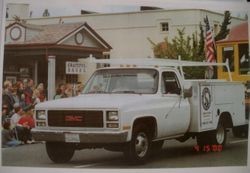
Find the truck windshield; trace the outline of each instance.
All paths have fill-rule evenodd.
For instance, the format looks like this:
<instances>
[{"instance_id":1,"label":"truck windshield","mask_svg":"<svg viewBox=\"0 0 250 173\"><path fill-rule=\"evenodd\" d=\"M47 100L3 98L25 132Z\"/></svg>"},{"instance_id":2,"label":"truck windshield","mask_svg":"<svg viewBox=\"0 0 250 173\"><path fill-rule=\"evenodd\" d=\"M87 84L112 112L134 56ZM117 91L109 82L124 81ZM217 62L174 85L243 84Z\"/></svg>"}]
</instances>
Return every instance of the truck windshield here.
<instances>
[{"instance_id":1,"label":"truck windshield","mask_svg":"<svg viewBox=\"0 0 250 173\"><path fill-rule=\"evenodd\" d=\"M138 94L152 94L157 92L158 82L158 71L157 71L153 69L103 69L95 72L86 85L85 89L83 90L83 94L96 93L124 93L129 94L127 93Z\"/></svg>"}]
</instances>

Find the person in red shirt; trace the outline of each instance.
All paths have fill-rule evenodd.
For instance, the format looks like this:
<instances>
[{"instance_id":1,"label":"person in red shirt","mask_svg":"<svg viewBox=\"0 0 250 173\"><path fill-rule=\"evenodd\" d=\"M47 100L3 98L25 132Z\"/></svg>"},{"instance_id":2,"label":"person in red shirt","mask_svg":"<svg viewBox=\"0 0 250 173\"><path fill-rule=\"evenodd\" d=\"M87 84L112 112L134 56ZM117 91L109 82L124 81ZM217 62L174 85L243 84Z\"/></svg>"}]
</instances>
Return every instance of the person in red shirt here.
<instances>
[{"instance_id":1,"label":"person in red shirt","mask_svg":"<svg viewBox=\"0 0 250 173\"><path fill-rule=\"evenodd\" d=\"M28 106L28 107L24 109L25 112L19 120L18 122L18 126L22 127L23 131L22 139L21 140L25 143L33 143L34 141L32 140L31 129L35 127L35 125L33 115L33 108L32 106Z\"/></svg>"}]
</instances>

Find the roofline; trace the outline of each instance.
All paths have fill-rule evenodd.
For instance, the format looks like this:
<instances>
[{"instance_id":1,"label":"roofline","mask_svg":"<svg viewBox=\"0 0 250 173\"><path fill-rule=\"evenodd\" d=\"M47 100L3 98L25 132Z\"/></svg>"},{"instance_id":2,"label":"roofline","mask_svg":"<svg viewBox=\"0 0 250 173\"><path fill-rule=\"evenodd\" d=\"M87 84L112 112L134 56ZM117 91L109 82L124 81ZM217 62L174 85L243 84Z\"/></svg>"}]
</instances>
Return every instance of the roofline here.
<instances>
[{"instance_id":1,"label":"roofline","mask_svg":"<svg viewBox=\"0 0 250 173\"><path fill-rule=\"evenodd\" d=\"M85 22L85 24L86 28L90 30L90 32L92 32L100 41L106 45L108 49L112 49L112 48L99 34L89 25L87 25L89 24Z\"/></svg>"},{"instance_id":2,"label":"roofline","mask_svg":"<svg viewBox=\"0 0 250 173\"><path fill-rule=\"evenodd\" d=\"M227 41L220 40L222 41L218 41L217 40L216 45L228 44L232 43L230 44L241 43L249 43L248 40L237 40L229 41L225 40Z\"/></svg>"},{"instance_id":3,"label":"roofline","mask_svg":"<svg viewBox=\"0 0 250 173\"><path fill-rule=\"evenodd\" d=\"M85 23L78 23L81 24L81 25L77 27L73 30L68 33L61 38L56 41L55 43L27 43L29 44L22 43L25 45L44 45L42 44L48 45L61 44L64 40L68 38L75 33L84 28L94 37L98 40L101 45L105 47L105 49L109 50L113 48L96 32L91 26L86 23L88 22L83 22ZM14 23L10 23L8 26L4 27L7 29L11 27L16 24L21 26L25 28L30 28L24 24L23 24L19 22L12 22ZM19 44L8 44L11 45L21 45ZM60 25L58 24L51 24L54 25ZM48 26L46 25L40 25L43 26ZM72 24L74 24L73 22ZM37 26L39 26L38 24Z\"/></svg>"},{"instance_id":4,"label":"roofline","mask_svg":"<svg viewBox=\"0 0 250 173\"><path fill-rule=\"evenodd\" d=\"M61 43L66 39L79 30L81 30L85 25L85 23L82 24L78 27L68 33L58 40L57 39L56 44L60 44Z\"/></svg>"},{"instance_id":5,"label":"roofline","mask_svg":"<svg viewBox=\"0 0 250 173\"><path fill-rule=\"evenodd\" d=\"M90 30L88 31L93 33L89 33L93 36L96 37L97 40L105 47L109 49L113 49L112 48L98 33L93 30L95 29L91 29L93 28L86 23L88 22L86 22L84 23L78 27L67 34L56 42L56 44L61 44L64 40L68 38L75 33L83 29L83 28L87 28L85 29Z\"/></svg>"},{"instance_id":6,"label":"roofline","mask_svg":"<svg viewBox=\"0 0 250 173\"><path fill-rule=\"evenodd\" d=\"M19 22L15 21L16 22L11 23L4 28L7 29L11 27L16 24L17 24L25 28L26 28L28 27L23 24Z\"/></svg>"},{"instance_id":7,"label":"roofline","mask_svg":"<svg viewBox=\"0 0 250 173\"><path fill-rule=\"evenodd\" d=\"M8 49L56 49L54 48L61 49L69 49L80 50L84 51L87 50L99 52L103 52L110 51L110 49L102 48L100 50L100 48L81 46L69 45L65 45L49 44L42 44L36 43L38 44L6 44L5 47L6 51Z\"/></svg>"},{"instance_id":8,"label":"roofline","mask_svg":"<svg viewBox=\"0 0 250 173\"><path fill-rule=\"evenodd\" d=\"M88 14L80 15L62 16L44 17L40 17L28 18L22 19L25 20L31 20L46 19L50 19L65 18L78 17L93 16L114 15L134 14L147 13L153 13L158 12L156 13L164 12L181 11L193 11L191 10L198 11L202 11L211 13L220 15L224 15L225 14L221 13L205 9L197 9L192 8L188 9L165 9L153 10L139 11L125 12L107 13L98 13ZM244 21L246 20L241 18L236 17L232 17L234 19L236 19ZM6 20L9 21L14 21L12 20Z\"/></svg>"},{"instance_id":9,"label":"roofline","mask_svg":"<svg viewBox=\"0 0 250 173\"><path fill-rule=\"evenodd\" d=\"M6 3L6 7L8 4L14 5L12 4L17 5L31 5L28 3L15 3L11 2L13 3Z\"/></svg>"}]
</instances>

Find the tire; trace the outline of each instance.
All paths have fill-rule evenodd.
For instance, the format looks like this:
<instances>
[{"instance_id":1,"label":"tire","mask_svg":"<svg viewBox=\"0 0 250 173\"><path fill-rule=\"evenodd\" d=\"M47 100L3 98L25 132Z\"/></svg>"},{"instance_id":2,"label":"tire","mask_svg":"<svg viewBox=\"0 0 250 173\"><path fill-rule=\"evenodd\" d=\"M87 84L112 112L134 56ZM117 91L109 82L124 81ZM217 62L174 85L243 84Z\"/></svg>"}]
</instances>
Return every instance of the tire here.
<instances>
[{"instance_id":1,"label":"tire","mask_svg":"<svg viewBox=\"0 0 250 173\"><path fill-rule=\"evenodd\" d=\"M151 136L150 136L148 131L145 126L141 125L138 125L134 128L131 141L128 144L124 152L124 154L126 158L132 164L143 164L147 159L150 153L151 143Z\"/></svg>"},{"instance_id":2,"label":"tire","mask_svg":"<svg viewBox=\"0 0 250 173\"><path fill-rule=\"evenodd\" d=\"M219 123L217 129L212 131L200 133L196 138L197 138L197 146L198 144L201 150L205 145L210 145L210 148L213 145L222 145L224 147L226 143L227 136L227 132L225 127L224 127L223 123Z\"/></svg>"},{"instance_id":3,"label":"tire","mask_svg":"<svg viewBox=\"0 0 250 173\"><path fill-rule=\"evenodd\" d=\"M227 137L227 133L226 129L223 124L224 123L219 123L219 124L216 130L212 132L211 133L211 144L216 145L220 145L225 146Z\"/></svg>"},{"instance_id":4,"label":"tire","mask_svg":"<svg viewBox=\"0 0 250 173\"><path fill-rule=\"evenodd\" d=\"M234 136L240 138L247 138L248 136L248 127L246 124L245 126L233 127L232 131Z\"/></svg>"},{"instance_id":5,"label":"tire","mask_svg":"<svg viewBox=\"0 0 250 173\"><path fill-rule=\"evenodd\" d=\"M65 163L69 161L73 157L74 153L75 150L71 144L56 142L46 142L46 150L49 157L53 162L58 163Z\"/></svg>"}]
</instances>

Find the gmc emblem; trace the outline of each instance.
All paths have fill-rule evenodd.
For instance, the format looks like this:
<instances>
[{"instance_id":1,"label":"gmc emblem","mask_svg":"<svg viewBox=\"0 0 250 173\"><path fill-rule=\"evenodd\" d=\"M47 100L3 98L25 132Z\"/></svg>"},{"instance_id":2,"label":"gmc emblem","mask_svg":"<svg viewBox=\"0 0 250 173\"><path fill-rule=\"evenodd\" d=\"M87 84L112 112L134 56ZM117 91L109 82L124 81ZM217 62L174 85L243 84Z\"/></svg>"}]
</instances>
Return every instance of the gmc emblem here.
<instances>
[{"instance_id":1,"label":"gmc emblem","mask_svg":"<svg viewBox=\"0 0 250 173\"><path fill-rule=\"evenodd\" d=\"M83 121L83 117L82 116L74 115L68 115L66 116L65 117L65 121L68 122L82 122Z\"/></svg>"}]
</instances>

